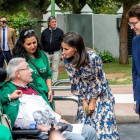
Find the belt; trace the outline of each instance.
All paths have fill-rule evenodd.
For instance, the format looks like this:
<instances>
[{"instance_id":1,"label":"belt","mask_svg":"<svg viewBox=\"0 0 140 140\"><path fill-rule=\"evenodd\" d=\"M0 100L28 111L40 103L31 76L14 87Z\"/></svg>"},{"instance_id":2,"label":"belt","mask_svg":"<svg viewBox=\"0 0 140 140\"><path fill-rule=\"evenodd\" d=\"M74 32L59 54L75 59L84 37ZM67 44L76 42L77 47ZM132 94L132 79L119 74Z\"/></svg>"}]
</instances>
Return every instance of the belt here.
<instances>
[{"instance_id":1,"label":"belt","mask_svg":"<svg viewBox=\"0 0 140 140\"><path fill-rule=\"evenodd\" d=\"M48 52L48 54L54 54L54 50L53 52Z\"/></svg>"}]
</instances>

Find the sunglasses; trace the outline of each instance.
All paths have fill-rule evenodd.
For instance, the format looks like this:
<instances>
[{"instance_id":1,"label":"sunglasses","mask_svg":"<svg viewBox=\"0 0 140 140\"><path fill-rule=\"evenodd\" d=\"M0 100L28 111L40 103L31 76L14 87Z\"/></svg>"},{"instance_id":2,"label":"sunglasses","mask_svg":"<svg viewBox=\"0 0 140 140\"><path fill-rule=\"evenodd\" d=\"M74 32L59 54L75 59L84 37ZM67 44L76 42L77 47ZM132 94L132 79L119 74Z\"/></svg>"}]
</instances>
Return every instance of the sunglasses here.
<instances>
[{"instance_id":1,"label":"sunglasses","mask_svg":"<svg viewBox=\"0 0 140 140\"><path fill-rule=\"evenodd\" d=\"M34 30L30 29L32 30L28 30L24 32L24 36L25 36L30 33L30 34L34 34L35 33Z\"/></svg>"},{"instance_id":2,"label":"sunglasses","mask_svg":"<svg viewBox=\"0 0 140 140\"><path fill-rule=\"evenodd\" d=\"M53 19L57 19L53 16L51 16L48 18L48 22L49 22Z\"/></svg>"}]
</instances>

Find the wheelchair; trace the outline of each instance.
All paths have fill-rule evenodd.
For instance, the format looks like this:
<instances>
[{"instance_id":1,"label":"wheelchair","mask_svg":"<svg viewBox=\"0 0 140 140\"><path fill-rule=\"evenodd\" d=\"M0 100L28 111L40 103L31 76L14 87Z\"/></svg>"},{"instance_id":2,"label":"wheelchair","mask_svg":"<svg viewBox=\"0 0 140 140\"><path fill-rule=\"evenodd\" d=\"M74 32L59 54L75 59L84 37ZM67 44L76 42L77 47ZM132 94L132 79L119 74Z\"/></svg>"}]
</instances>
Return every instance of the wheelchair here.
<instances>
[{"instance_id":1,"label":"wheelchair","mask_svg":"<svg viewBox=\"0 0 140 140\"><path fill-rule=\"evenodd\" d=\"M43 134L40 130L36 129L26 129L26 130L14 128L13 129L11 133L12 133L13 140L18 140L22 139L26 140L27 139L32 140L36 139L37 140L49 140L49 134L53 131L55 131L54 127L53 129L53 125L52 123L51 128L48 134L44 133ZM5 80L7 76L6 70L2 68L0 68L0 78L1 76L0 80L0 84L2 84ZM64 131L67 127L68 126L65 126L59 129L59 131L60 133Z\"/></svg>"}]
</instances>

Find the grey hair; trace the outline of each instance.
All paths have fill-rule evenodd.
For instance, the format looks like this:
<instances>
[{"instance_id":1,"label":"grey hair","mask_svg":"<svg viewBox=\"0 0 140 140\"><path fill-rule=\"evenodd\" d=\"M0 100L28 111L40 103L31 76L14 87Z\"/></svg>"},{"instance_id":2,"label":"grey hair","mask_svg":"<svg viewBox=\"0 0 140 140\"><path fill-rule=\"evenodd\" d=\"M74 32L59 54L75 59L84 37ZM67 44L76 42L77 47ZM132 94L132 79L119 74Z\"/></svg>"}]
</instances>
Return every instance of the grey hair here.
<instances>
[{"instance_id":1,"label":"grey hair","mask_svg":"<svg viewBox=\"0 0 140 140\"><path fill-rule=\"evenodd\" d=\"M9 79L11 79L11 80L15 78L15 73L19 68L19 64L24 61L25 62L26 62L25 58L19 57L11 59L7 66L6 70L8 75L9 75Z\"/></svg>"}]
</instances>

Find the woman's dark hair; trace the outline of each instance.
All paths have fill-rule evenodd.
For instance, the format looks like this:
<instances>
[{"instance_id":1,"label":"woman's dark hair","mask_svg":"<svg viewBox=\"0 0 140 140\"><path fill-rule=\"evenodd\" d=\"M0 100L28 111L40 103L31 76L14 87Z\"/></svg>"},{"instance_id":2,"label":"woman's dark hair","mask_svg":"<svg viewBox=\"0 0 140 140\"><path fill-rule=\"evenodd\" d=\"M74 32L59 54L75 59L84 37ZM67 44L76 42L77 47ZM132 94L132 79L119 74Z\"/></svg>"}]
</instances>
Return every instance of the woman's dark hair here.
<instances>
[{"instance_id":1,"label":"woman's dark hair","mask_svg":"<svg viewBox=\"0 0 140 140\"><path fill-rule=\"evenodd\" d=\"M38 38L35 34L34 30L30 29L25 29L21 31L19 38L17 41L15 46L13 50L13 57L21 57L26 58L26 53L27 53L24 47L23 46L24 42L25 44L25 39L29 38L34 36L36 38L37 42L37 48L35 52L34 51L34 55L37 59L37 57L40 57L40 50L42 50L42 47L40 43L39 44L39 39Z\"/></svg>"},{"instance_id":2,"label":"woman's dark hair","mask_svg":"<svg viewBox=\"0 0 140 140\"><path fill-rule=\"evenodd\" d=\"M70 58L66 59L70 62L72 62L77 65L74 67L79 68L82 66L88 65L87 64L87 54L86 50L82 36L78 33L74 32L69 32L67 33L63 36L62 41L63 42L73 48L76 48L77 54L77 55L74 59Z\"/></svg>"},{"instance_id":3,"label":"woman's dark hair","mask_svg":"<svg viewBox=\"0 0 140 140\"><path fill-rule=\"evenodd\" d=\"M136 4L138 5L133 6L128 12L126 16L127 19L128 17L128 19L132 17L137 17L140 21L140 4Z\"/></svg>"}]
</instances>

